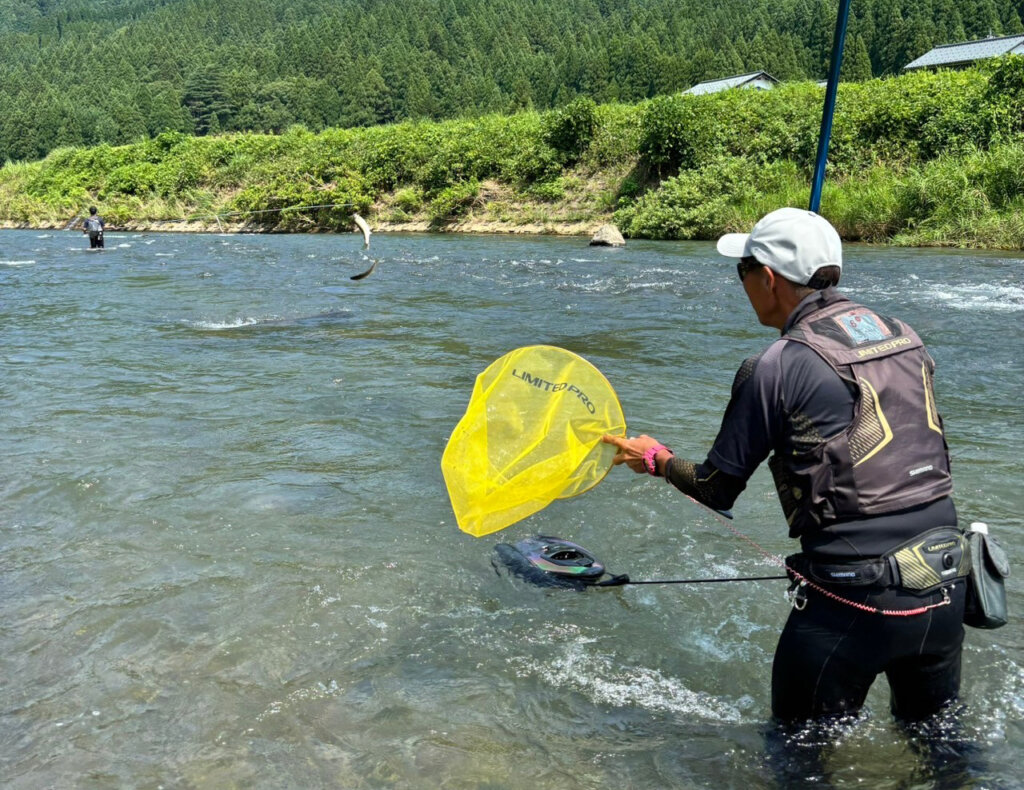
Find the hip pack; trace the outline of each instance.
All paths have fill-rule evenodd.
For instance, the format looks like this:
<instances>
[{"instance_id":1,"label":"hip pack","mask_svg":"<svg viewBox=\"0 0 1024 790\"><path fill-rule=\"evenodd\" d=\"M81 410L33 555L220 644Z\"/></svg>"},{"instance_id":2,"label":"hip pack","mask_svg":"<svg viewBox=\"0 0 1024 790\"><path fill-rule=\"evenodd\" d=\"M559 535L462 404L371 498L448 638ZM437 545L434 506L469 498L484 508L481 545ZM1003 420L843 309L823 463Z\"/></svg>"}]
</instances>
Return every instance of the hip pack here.
<instances>
[{"instance_id":1,"label":"hip pack","mask_svg":"<svg viewBox=\"0 0 1024 790\"><path fill-rule=\"evenodd\" d=\"M1004 580L1009 576L1009 562L1006 553L996 540L985 532L972 530L966 533L971 565L963 623L972 627L986 629L998 628L1006 624L1008 615Z\"/></svg>"},{"instance_id":2,"label":"hip pack","mask_svg":"<svg viewBox=\"0 0 1024 790\"><path fill-rule=\"evenodd\" d=\"M954 580L968 575L970 568L970 555L964 534L957 527L939 527L917 536L878 558L851 562L830 563L817 560L802 554L792 555L786 559L787 566L817 583L845 586L896 586L916 592L930 592Z\"/></svg>"}]
</instances>

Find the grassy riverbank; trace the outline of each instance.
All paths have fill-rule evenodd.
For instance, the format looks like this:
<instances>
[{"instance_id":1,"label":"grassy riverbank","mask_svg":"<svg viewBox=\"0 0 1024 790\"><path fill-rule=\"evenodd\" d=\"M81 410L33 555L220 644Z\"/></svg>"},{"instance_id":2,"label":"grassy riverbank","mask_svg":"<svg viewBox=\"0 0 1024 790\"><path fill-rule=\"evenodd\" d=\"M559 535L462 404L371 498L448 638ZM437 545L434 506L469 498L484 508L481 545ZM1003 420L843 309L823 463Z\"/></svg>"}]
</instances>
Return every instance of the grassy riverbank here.
<instances>
[{"instance_id":1,"label":"grassy riverbank","mask_svg":"<svg viewBox=\"0 0 1024 790\"><path fill-rule=\"evenodd\" d=\"M812 83L790 83L769 92L735 91L703 97L663 97L635 105L597 105L582 99L558 111L312 133L297 127L280 136L246 134L195 138L172 132L128 146L57 150L40 162L9 164L0 169L0 220L8 227L64 227L93 202L115 227L166 230L236 228L271 231L349 230L353 210L365 215L375 229L590 234L601 222L615 221L627 236L671 239L712 238L727 230L745 228L771 207L807 204L824 89ZM822 211L847 239L900 244L1024 248L1024 59L1018 56L960 72L922 73L840 86Z\"/></svg>"}]
</instances>

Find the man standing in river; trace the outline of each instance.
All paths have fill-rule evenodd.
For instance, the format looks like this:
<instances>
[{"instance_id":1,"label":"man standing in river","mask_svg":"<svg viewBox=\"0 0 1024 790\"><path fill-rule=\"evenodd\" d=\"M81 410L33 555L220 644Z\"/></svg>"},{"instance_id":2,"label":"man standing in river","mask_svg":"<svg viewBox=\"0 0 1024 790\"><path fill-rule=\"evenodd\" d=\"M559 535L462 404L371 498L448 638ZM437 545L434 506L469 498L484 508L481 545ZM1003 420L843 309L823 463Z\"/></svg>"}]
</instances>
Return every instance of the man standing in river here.
<instances>
[{"instance_id":1,"label":"man standing in river","mask_svg":"<svg viewBox=\"0 0 1024 790\"><path fill-rule=\"evenodd\" d=\"M90 216L83 222L83 233L88 234L90 245L90 249L100 249L104 248L104 221L97 213L97 209L94 205L89 208Z\"/></svg>"},{"instance_id":2,"label":"man standing in river","mask_svg":"<svg viewBox=\"0 0 1024 790\"><path fill-rule=\"evenodd\" d=\"M802 583L775 652L772 677L772 713L779 722L793 723L858 712L876 676L884 672L890 684L892 713L903 721L924 721L957 699L960 679L966 563L953 500L948 454L932 387L933 361L908 325L856 304L835 290L842 268L841 238L825 219L807 210L784 208L765 215L748 234L727 234L717 242L720 254L738 259L738 276L760 324L780 330L781 338L740 366L717 438L703 463L685 461L650 436L604 438L618 448L614 463L663 478L686 494L716 510L729 510L756 468L767 456L791 537L800 539L802 551L786 559L790 575Z\"/></svg>"}]
</instances>

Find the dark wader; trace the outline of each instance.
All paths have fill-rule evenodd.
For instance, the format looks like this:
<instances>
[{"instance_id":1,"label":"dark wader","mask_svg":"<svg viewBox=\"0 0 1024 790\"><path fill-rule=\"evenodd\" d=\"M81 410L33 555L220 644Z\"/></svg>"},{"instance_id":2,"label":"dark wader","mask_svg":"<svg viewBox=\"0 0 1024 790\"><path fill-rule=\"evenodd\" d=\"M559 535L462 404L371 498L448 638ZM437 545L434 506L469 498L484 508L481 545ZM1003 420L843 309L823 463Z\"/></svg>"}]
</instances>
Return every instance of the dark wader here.
<instances>
[{"instance_id":1,"label":"dark wader","mask_svg":"<svg viewBox=\"0 0 1024 790\"><path fill-rule=\"evenodd\" d=\"M779 721L797 721L831 715L854 714L859 711L876 676L885 672L891 689L891 708L894 715L903 720L920 720L932 715L957 698L960 683L963 616L966 583L961 578L948 592L952 603L912 617L895 617L862 611L810 591L805 610L792 610L778 644L773 667L772 688L772 712ZM923 594L892 587L834 588L844 598L881 609L909 609L942 601L941 591Z\"/></svg>"},{"instance_id":2,"label":"dark wader","mask_svg":"<svg viewBox=\"0 0 1024 790\"><path fill-rule=\"evenodd\" d=\"M103 221L97 216L93 215L86 219L83 227L88 234L91 249L95 249L104 248L103 227Z\"/></svg>"}]
</instances>

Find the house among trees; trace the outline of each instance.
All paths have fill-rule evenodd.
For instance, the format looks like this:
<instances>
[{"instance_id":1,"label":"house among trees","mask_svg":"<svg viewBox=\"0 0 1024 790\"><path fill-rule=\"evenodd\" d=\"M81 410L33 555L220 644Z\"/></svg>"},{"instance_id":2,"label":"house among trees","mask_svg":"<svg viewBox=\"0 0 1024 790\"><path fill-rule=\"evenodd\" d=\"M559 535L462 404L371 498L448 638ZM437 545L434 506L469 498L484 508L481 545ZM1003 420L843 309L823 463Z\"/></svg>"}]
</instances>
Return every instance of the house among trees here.
<instances>
[{"instance_id":1,"label":"house among trees","mask_svg":"<svg viewBox=\"0 0 1024 790\"><path fill-rule=\"evenodd\" d=\"M990 36L983 39L938 46L904 66L904 70L912 70L924 68L963 68L981 60L1011 54L1024 54L1024 34L999 37Z\"/></svg>"},{"instance_id":2,"label":"house among trees","mask_svg":"<svg viewBox=\"0 0 1024 790\"><path fill-rule=\"evenodd\" d=\"M710 94L733 88L737 88L761 90L769 90L779 81L763 70L751 73L713 80L705 81L697 84L684 91L683 95L701 95Z\"/></svg>"}]
</instances>

